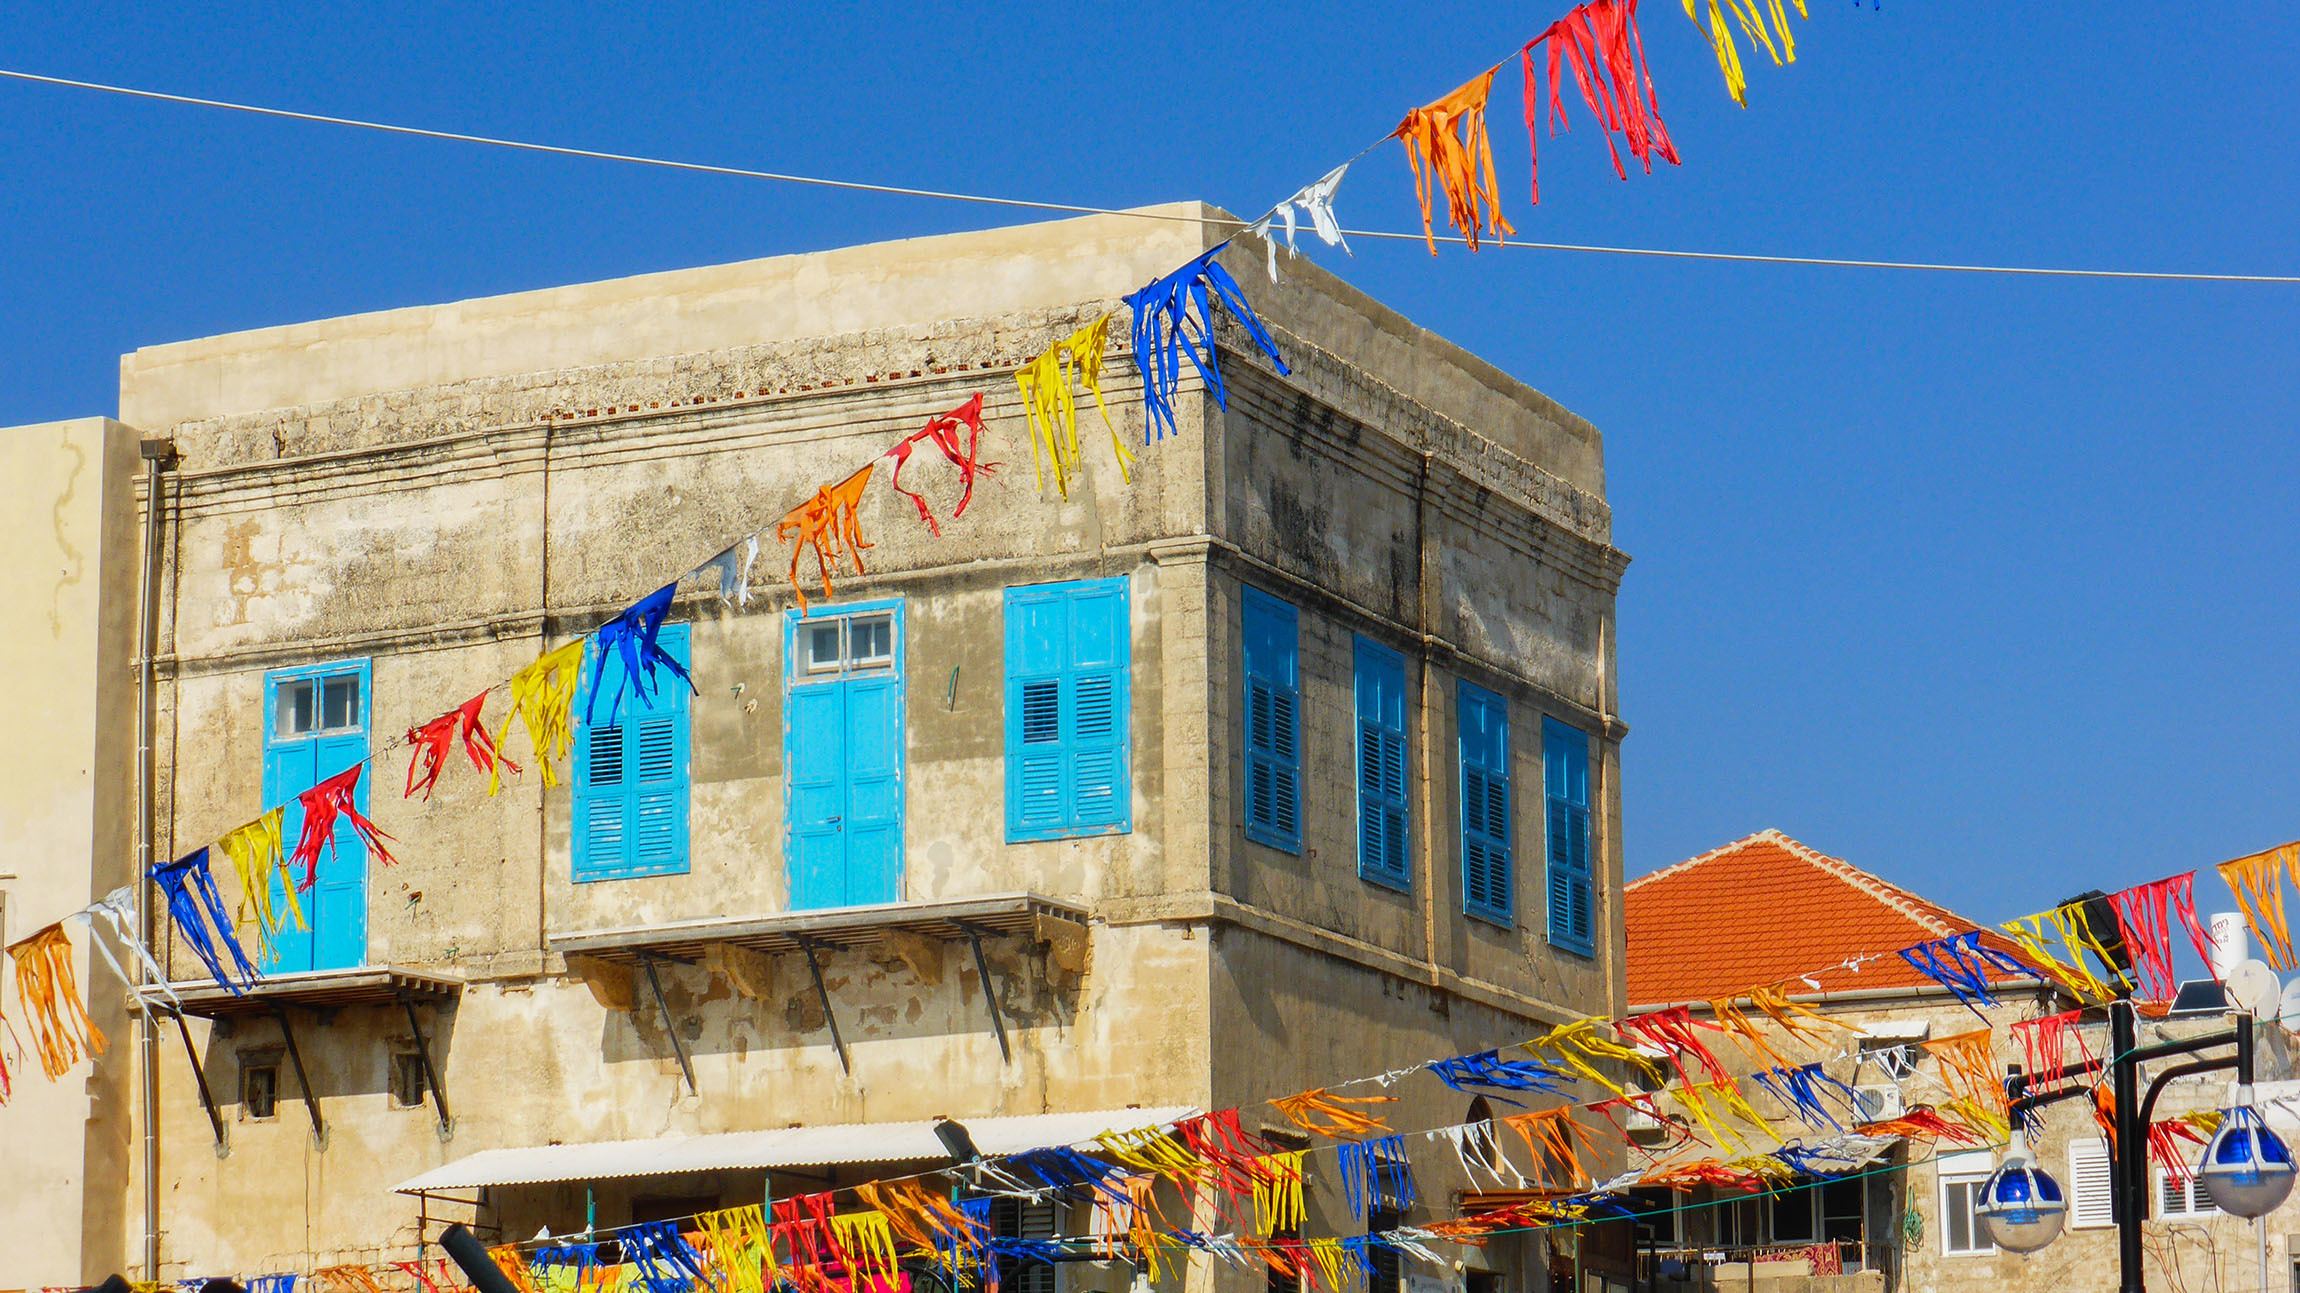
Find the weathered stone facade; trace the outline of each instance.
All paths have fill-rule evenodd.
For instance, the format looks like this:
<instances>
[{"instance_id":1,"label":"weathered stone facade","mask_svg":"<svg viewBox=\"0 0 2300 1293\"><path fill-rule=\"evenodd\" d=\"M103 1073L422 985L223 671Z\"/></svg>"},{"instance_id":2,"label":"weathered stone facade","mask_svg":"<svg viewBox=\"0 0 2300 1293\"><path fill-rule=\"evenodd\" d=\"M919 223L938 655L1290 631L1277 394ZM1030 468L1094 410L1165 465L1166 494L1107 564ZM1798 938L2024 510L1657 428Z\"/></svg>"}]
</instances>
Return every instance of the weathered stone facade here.
<instances>
[{"instance_id":1,"label":"weathered stone facade","mask_svg":"<svg viewBox=\"0 0 2300 1293\"><path fill-rule=\"evenodd\" d=\"M1543 397L1308 266L1246 286L1293 371L1283 376L1224 324L1225 411L1193 380L1177 402L1178 433L1143 448L1130 483L1119 478L1091 405L1080 420L1090 466L1066 499L1034 485L1016 366L1225 233L1191 206L742 264L310 324L142 350L123 361L122 417L180 455L161 496L160 853L197 848L262 807L266 670L357 658L373 668L367 732L378 747L597 623L980 390L999 467L936 539L901 497L874 487L861 512L869 574L840 579L832 603L899 599L904 768L901 901L1034 893L1086 912L1084 947L1024 936L984 942L1013 1057L1003 1062L968 945L900 943L823 954L824 985L852 1062L844 1071L805 964L657 964L668 1012L554 946L596 931L786 911L786 556L768 539L749 606L732 610L691 582L672 616L692 631L691 863L683 874L580 883L570 875L568 797L529 772L494 797L459 763L428 802L399 802L405 750L378 759L370 802L401 860L369 871L365 961L463 981L454 1005L423 1017L454 1115L451 1138L388 1089L410 1027L402 1010L365 1004L296 1016L300 1054L327 1131L315 1138L291 1076L272 1119L249 1119L236 1097L243 1058L275 1063L283 1037L268 1017L244 1016L196 1033L228 1130L219 1153L179 1052L162 1071L162 1276L295 1269L416 1255L448 1214L514 1237L584 1224L582 1192L545 1183L422 1214L390 1185L478 1149L774 1127L1155 1106L1223 1107L1528 1036L1563 1018L1622 1009L1614 598L1626 559L1611 544L1598 432ZM1131 830L1089 838L1006 843L1003 597L1009 585L1123 578L1131 606ZM1242 823L1241 587L1253 585L1300 608L1303 839L1298 855L1247 841ZM1352 635L1394 647L1408 658L1413 880L1406 893L1358 877ZM1454 690L1465 679L1506 697L1514 730L1515 927L1463 916ZM1592 957L1552 948L1543 931L1542 718L1589 734L1597 945ZM607 1225L663 1198L753 1200L756 1177L607 1182L589 1200ZM1138 374L1113 350L1104 381L1120 438L1142 441ZM1460 1122L1465 1100L1416 1085L1390 1113L1400 1130ZM1465 1260L1498 1268L1511 1290L1541 1287L1530 1244L1502 1242ZM1310 1233L1350 1233L1337 1189L1314 1190ZM921 459L904 476L947 509L951 481ZM777 1191L870 1178L867 1165L828 1166ZM1449 1180L1432 1167L1422 1207L1450 1207ZM689 1093L662 1014L695 1069Z\"/></svg>"}]
</instances>

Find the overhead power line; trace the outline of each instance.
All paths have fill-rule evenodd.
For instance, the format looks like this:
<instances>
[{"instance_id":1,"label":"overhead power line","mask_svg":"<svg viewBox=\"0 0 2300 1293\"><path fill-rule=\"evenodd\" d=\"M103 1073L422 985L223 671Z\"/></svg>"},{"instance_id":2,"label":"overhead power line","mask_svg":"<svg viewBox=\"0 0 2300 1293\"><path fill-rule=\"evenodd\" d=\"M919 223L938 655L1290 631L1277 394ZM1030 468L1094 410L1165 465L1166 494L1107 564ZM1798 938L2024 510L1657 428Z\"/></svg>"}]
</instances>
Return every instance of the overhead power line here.
<instances>
[{"instance_id":1,"label":"overhead power line","mask_svg":"<svg viewBox=\"0 0 2300 1293\"><path fill-rule=\"evenodd\" d=\"M1197 216L883 184L592 149L320 114L0 68L0 79L118 95L141 100L230 111L272 118L557 156L621 163L701 174L1072 215L1099 215L1198 223ZM2212 283L2300 285L2300 274L2273 274L2144 270L1888 260L1517 240L1500 243L1487 239L1481 245L1554 252L1713 262L2038 277ZM1412 231L1344 229L1347 238L1423 242L1426 234ZM1436 235L1436 242L1465 243L1460 236ZM1243 229L1249 222L1207 220Z\"/></svg>"}]
</instances>

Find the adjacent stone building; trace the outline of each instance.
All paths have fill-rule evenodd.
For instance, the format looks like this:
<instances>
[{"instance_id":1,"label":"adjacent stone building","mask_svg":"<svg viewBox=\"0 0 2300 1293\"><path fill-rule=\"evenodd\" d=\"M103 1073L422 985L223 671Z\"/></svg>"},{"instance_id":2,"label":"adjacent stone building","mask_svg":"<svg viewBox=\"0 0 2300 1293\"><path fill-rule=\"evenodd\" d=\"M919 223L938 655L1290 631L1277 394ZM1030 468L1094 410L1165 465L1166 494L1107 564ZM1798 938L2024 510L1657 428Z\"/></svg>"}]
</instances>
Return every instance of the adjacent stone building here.
<instances>
[{"instance_id":1,"label":"adjacent stone building","mask_svg":"<svg viewBox=\"0 0 2300 1293\"><path fill-rule=\"evenodd\" d=\"M625 279L154 346L123 360L120 418L173 453L157 499L157 849L177 857L372 753L358 802L388 835L389 864L340 827L305 903L312 927L268 949L266 982L245 998L192 989L159 1075L159 1276L247 1273L424 1256L446 1220L516 1239L821 1189L938 1160L926 1119L957 1117L993 1152L1234 1104L1277 1133L1266 1097L1528 1036L1566 1018L1623 1010L1614 596L1627 559L1612 546L1598 431L1533 390L1298 260L1268 283L1257 243L1229 253L1291 371L1282 375L1226 322L1218 334L1228 407L1186 380L1173 433L1148 443L1121 310L1102 372L1117 437L1140 455L1123 480L1089 401L1086 474L1065 493L1035 474L1016 368L1228 233L1216 211L1189 205ZM901 467L940 525L875 480L859 511L867 568L797 603L773 529L732 605L710 575L679 584L664 642L695 682L593 710L586 691L557 788L516 728L504 750L526 768L494 795L456 749L432 794L405 801L408 732L603 621L980 394L990 462L958 517L959 475L931 452ZM142 1183L117 1154L88 1170L127 1233L62 1271L0 1255L0 1283L70 1283L140 1249ZM1509 1239L1462 1254L1468 1279L1490 1293L1545 1288L1546 1249ZM1400 1129L1461 1122L1467 1101L1414 1088L1391 1116ZM1313 1191L1311 1233L1362 1228L1330 1187ZM1452 1186L1435 1171L1400 1222L1448 1212ZM1063 1268L1063 1288L1113 1288L1124 1272ZM110 1104L93 1115L109 1142L133 1136ZM1022 1233L1083 1219L1010 1214Z\"/></svg>"},{"instance_id":2,"label":"adjacent stone building","mask_svg":"<svg viewBox=\"0 0 2300 1293\"><path fill-rule=\"evenodd\" d=\"M1845 1026L1826 1071L1855 1089L1870 1117L1893 1117L1906 1106L1945 1103L1953 1086L1923 1044L1991 1027L1996 1067L2027 1062L2013 1024L2074 1007L2066 992L2037 977L2000 982L1987 1019L1895 954L1896 949L1981 927L1957 913L1770 829L1636 879L1624 891L1632 1009L1687 1005L1706 1018L1751 986L1811 979L1795 997ZM1981 1183L2000 1161L1998 1147L1904 1144L1864 1179L1827 1182L1770 1197L1742 1197L1709 1187L1689 1199L1646 1199L1659 1212L1641 1222L1642 1274L1706 1288L1951 1293L2116 1287L2117 1250L2108 1191L2106 1146L2081 1100L2045 1110L2037 1160L2071 1195L2069 1230L2056 1242L2026 1258L1993 1248L1972 1212ZM2254 1225L2215 1211L2201 1187L2151 1167L2150 1283L2163 1287L2260 1287L2255 1265L2266 1260L2276 1290L2300 1273L2300 1247L2287 1247L2300 1211L2291 1203L2267 1220L2268 1250L2256 1252ZM2220 1107L2229 1089L2225 1073L2169 1086L2159 1114ZM2105 1014L2093 1010L2080 1025L2081 1044L2095 1057L2107 1053ZM2150 1030L2226 1025L2228 1016L2216 1008L2204 1016L2159 1019ZM2263 1078L2282 1070L2281 1048L2263 1048ZM1819 1265L1841 1267L1843 1274L1816 1274L1815 1244L1837 1249Z\"/></svg>"}]
</instances>

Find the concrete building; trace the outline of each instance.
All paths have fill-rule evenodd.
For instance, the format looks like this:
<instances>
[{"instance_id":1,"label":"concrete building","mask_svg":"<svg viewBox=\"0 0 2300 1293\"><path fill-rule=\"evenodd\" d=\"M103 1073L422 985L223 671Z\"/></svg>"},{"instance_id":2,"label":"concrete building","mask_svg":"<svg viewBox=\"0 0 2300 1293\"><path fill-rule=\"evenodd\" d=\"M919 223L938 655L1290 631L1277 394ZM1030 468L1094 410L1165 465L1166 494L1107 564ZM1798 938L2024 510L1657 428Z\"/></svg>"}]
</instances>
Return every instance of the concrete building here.
<instances>
[{"instance_id":1,"label":"concrete building","mask_svg":"<svg viewBox=\"0 0 2300 1293\"><path fill-rule=\"evenodd\" d=\"M1282 376L1226 323L1219 332L1226 410L1192 377L1177 402L1177 432L1141 449L1129 484L1104 450L1066 494L1035 485L1015 369L1227 232L1197 205L670 273L150 347L123 360L120 418L174 453L159 494L157 849L177 857L370 753L361 804L391 837L389 866L340 827L306 903L314 927L268 951L266 982L246 998L187 992L192 1070L173 1046L160 1075L158 1245L162 1278L417 1257L450 1219L516 1239L832 1187L936 1161L927 1118L959 1117L989 1152L1200 1109L1248 1106L1248 1127L1284 1131L1266 1097L1510 1040L1623 1005L1614 597L1627 558L1611 545L1599 433L1543 396L1300 261L1270 285L1253 244L1232 253L1292 372ZM574 756L548 791L523 734L505 744L526 770L494 796L458 751L431 796L403 802L406 733L594 626L981 393L993 462L956 519L957 473L929 454L903 467L942 524L931 534L909 500L873 487L859 511L869 567L798 607L770 528L744 605L724 605L709 578L682 583L664 640L696 685L578 714ZM1490 1293L1545 1287L1537 1246L1508 1240L1462 1254L1471 1280ZM1103 381L1120 440L1140 446L1144 418L1120 323ZM1461 1122L1466 1102L1442 1091L1393 1106L1400 1129ZM89 1268L7 1254L0 1283L56 1283ZM131 1261L144 1237L134 1170L113 1199ZM1313 1190L1311 1233L1351 1233L1338 1188ZM1451 1187L1434 1172L1403 1221L1447 1213ZM1113 1287L1125 1274L1063 1268L1063 1289ZM1083 1218L1013 1215L1002 1225L1074 1228ZM1258 1282L1194 1265L1189 1286ZM109 1146L140 1131L99 1116Z\"/></svg>"},{"instance_id":2,"label":"concrete building","mask_svg":"<svg viewBox=\"0 0 2300 1293\"><path fill-rule=\"evenodd\" d=\"M1705 1018L1749 988L1811 976L1819 988L1795 996L1845 1027L1826 1071L1857 1090L1864 1108L1883 1118L1917 1104L1942 1105L1954 1085L1922 1044L1990 1027L1995 1065L2029 1062L2013 1024L2075 1007L2065 991L2040 978L2003 982L1986 1020L1897 955L1874 955L1982 926L1859 868L1770 829L1639 878L1625 888L1629 993L1634 1010L1685 1004ZM2007 1289L2046 1293L2117 1286L2117 1243L2110 1211L2107 1147L2081 1101L2047 1109L2037 1159L2071 1193L2070 1229L2056 1242L2026 1258L1993 1248L1972 1212L1979 1185L2000 1161L1997 1148L1903 1145L1873 1175L1763 1199L1709 1188L1642 1224L1643 1278L1656 1279L1665 1265L1686 1286L1796 1293L1960 1293ZM2265 1231L2213 1209L2201 1187L2151 1168L2156 1198L2148 1233L2152 1286L2258 1288L2257 1263L2268 1262L2271 1289L2300 1288L2300 1251L2283 1237L2300 1229L2300 1205L2289 1204L2267 1220ZM2224 1075L2178 1081L2167 1090L2158 1119L2225 1104L2229 1083ZM2093 1057L2107 1054L2105 1013L2085 1014L2077 1036ZM2150 1031L2227 1027L2226 1014L2153 1022ZM2263 1077L2284 1072L2278 1030L2264 1026ZM1841 1274L1817 1274L1809 1253L1816 1242L1836 1246Z\"/></svg>"}]
</instances>

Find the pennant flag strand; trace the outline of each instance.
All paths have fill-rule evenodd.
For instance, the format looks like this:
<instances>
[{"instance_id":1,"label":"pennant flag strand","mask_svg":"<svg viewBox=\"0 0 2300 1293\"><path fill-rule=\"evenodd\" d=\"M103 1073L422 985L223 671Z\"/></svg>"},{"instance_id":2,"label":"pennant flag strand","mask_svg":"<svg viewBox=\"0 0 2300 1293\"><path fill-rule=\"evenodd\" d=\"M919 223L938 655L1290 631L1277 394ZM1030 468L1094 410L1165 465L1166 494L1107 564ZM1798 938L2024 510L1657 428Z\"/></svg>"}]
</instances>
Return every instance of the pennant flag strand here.
<instances>
[{"instance_id":1,"label":"pennant flag strand","mask_svg":"<svg viewBox=\"0 0 2300 1293\"><path fill-rule=\"evenodd\" d=\"M1736 22L1756 46L1763 47L1776 66L1795 61L1794 41L1782 0L1706 0L1706 26L1697 8L1698 0L1681 0L1685 14L1703 33L1717 60L1729 94L1739 106L1746 107L1746 75L1736 41L1726 20L1725 9L1729 6ZM1807 17L1805 0L1793 0L1798 16Z\"/></svg>"},{"instance_id":2,"label":"pennant flag strand","mask_svg":"<svg viewBox=\"0 0 2300 1293\"><path fill-rule=\"evenodd\" d=\"M658 669L667 670L694 691L694 683L687 669L659 644L660 632L677 592L675 582L649 594L597 630L599 665L594 671L586 711L587 722L596 723L596 707L604 680L615 673L615 685L610 697L608 723L613 724L625 693L634 693L642 700L650 699ZM620 672L608 668L610 660L620 661Z\"/></svg>"},{"instance_id":3,"label":"pennant flag strand","mask_svg":"<svg viewBox=\"0 0 2300 1293\"><path fill-rule=\"evenodd\" d=\"M404 798L412 798L419 790L427 803L454 743L459 742L473 766L494 780L498 761L505 762L515 774L521 769L502 755L481 719L481 712L489 692L484 690L455 709L407 732L407 740L413 747Z\"/></svg>"},{"instance_id":4,"label":"pennant flag strand","mask_svg":"<svg viewBox=\"0 0 2300 1293\"><path fill-rule=\"evenodd\" d=\"M2178 918L2199 956L2208 967L2212 963L2213 941L2199 923L2193 900L2194 871L2121 890L2110 898L2124 943L2138 975L2144 1000L2171 1000L2178 992L2171 935L2171 920Z\"/></svg>"},{"instance_id":5,"label":"pennant flag strand","mask_svg":"<svg viewBox=\"0 0 2300 1293\"><path fill-rule=\"evenodd\" d=\"M291 917L298 931L308 927L283 851L282 829L284 807L277 807L228 833L214 844L230 860L241 891L235 919L238 926L254 926L259 956L268 957L273 954L274 938Z\"/></svg>"},{"instance_id":6,"label":"pennant flag strand","mask_svg":"<svg viewBox=\"0 0 2300 1293\"><path fill-rule=\"evenodd\" d=\"M1181 360L1186 355L1218 405L1226 408L1226 391L1219 367L1212 305L1217 298L1282 375L1291 372L1237 283L1216 258L1229 244L1227 240L1123 299L1132 311L1132 352L1142 376L1146 415L1145 442L1178 430L1172 403L1181 379Z\"/></svg>"},{"instance_id":7,"label":"pennant flag strand","mask_svg":"<svg viewBox=\"0 0 2300 1293\"><path fill-rule=\"evenodd\" d=\"M842 566L845 557L851 555L857 574L867 573L860 554L872 545L863 540L857 510L876 462L868 463L838 484L820 487L813 498L787 514L775 527L777 541L793 542L789 578L803 614L809 605L798 575L798 565L805 550L811 546L815 551L823 594L835 595L832 579L833 568Z\"/></svg>"},{"instance_id":8,"label":"pennant flag strand","mask_svg":"<svg viewBox=\"0 0 2300 1293\"><path fill-rule=\"evenodd\" d=\"M204 847L173 862L153 865L149 875L160 891L179 933L218 983L236 996L259 977L233 932L211 872L209 850Z\"/></svg>"},{"instance_id":9,"label":"pennant flag strand","mask_svg":"<svg viewBox=\"0 0 2300 1293\"><path fill-rule=\"evenodd\" d=\"M1538 155L1536 47L1547 44L1551 132L1568 127L1562 94L1561 62L1568 65L1586 104L1596 117L1619 177L1628 178L1614 136L1619 134L1649 175L1655 157L1675 166L1680 160L1659 113L1656 91L1645 58L1636 18L1637 0L1591 0L1571 11L1521 50L1526 127ZM1538 203L1538 165L1536 161L1532 197Z\"/></svg>"},{"instance_id":10,"label":"pennant flag strand","mask_svg":"<svg viewBox=\"0 0 2300 1293\"><path fill-rule=\"evenodd\" d=\"M2030 975L2030 969L2008 954L1982 944L1982 931L1975 930L1929 941L1899 950L1901 958L1921 973L1948 988L1959 1002L1979 1016L1981 1007L1998 1005L1991 988L1990 971L2013 976Z\"/></svg>"},{"instance_id":11,"label":"pennant flag strand","mask_svg":"<svg viewBox=\"0 0 2300 1293\"><path fill-rule=\"evenodd\" d=\"M760 545L758 535L754 533L739 540L697 567L691 574L712 573L716 578L716 591L724 604L731 609L746 608L751 598L750 575L759 554Z\"/></svg>"},{"instance_id":12,"label":"pennant flag strand","mask_svg":"<svg viewBox=\"0 0 2300 1293\"><path fill-rule=\"evenodd\" d=\"M166 972L153 957L145 942L133 890L127 886L110 892L70 919L79 919L90 931L90 943L124 984L133 984L134 980L108 945L111 941L123 944L140 963L149 982L173 1002L180 1003ZM0 1071L0 1099L4 1099L6 1086L5 1073Z\"/></svg>"},{"instance_id":13,"label":"pennant flag strand","mask_svg":"<svg viewBox=\"0 0 2300 1293\"><path fill-rule=\"evenodd\" d=\"M1035 486L1042 494L1046 475L1050 469L1061 497L1067 498L1071 482L1083 469L1073 386L1089 392L1109 434L1122 480L1129 481L1133 453L1120 438L1108 412L1101 388L1101 366L1112 314L1107 313L1074 332L1016 372L1016 381L1033 438L1033 461Z\"/></svg>"},{"instance_id":14,"label":"pennant flag strand","mask_svg":"<svg viewBox=\"0 0 2300 1293\"><path fill-rule=\"evenodd\" d=\"M358 783L367 765L360 762L324 780L297 796L304 814L301 835L289 862L302 871L299 887L307 891L315 886L320 852L323 846L334 856L337 852L335 837L336 820L340 815L371 853L386 866L396 862L384 841L392 839L359 811L356 805Z\"/></svg>"},{"instance_id":15,"label":"pennant flag strand","mask_svg":"<svg viewBox=\"0 0 2300 1293\"><path fill-rule=\"evenodd\" d=\"M1303 1131L1338 1139L1351 1139L1378 1132L1386 1133L1391 1130L1382 1119L1349 1107L1393 1103L1396 1096L1338 1096L1323 1088L1316 1088L1289 1096L1271 1099L1269 1103L1283 1116Z\"/></svg>"},{"instance_id":16,"label":"pennant flag strand","mask_svg":"<svg viewBox=\"0 0 2300 1293\"><path fill-rule=\"evenodd\" d=\"M954 520L962 517L971 497L977 474L992 475L1001 464L980 461L980 441L984 431L983 411L984 395L978 392L963 405L929 420L921 430L899 441L883 455L895 461L889 480L894 490L912 501L931 534L940 538L939 524L924 496L901 486L900 473L912 450L922 441L930 443L960 472L961 493L950 514ZM962 449L958 434L962 427L968 432Z\"/></svg>"},{"instance_id":17,"label":"pennant flag strand","mask_svg":"<svg viewBox=\"0 0 2300 1293\"><path fill-rule=\"evenodd\" d=\"M515 718L523 725L537 760L545 790L559 784L553 763L566 760L573 744L572 705L578 689L587 639L577 638L551 650L512 676L507 683L512 708L495 738L501 748ZM492 796L500 787L500 766L517 767L504 758L490 777L489 792Z\"/></svg>"},{"instance_id":18,"label":"pennant flag strand","mask_svg":"<svg viewBox=\"0 0 2300 1293\"><path fill-rule=\"evenodd\" d=\"M1474 252L1485 234L1500 240L1515 231L1502 214L1485 116L1494 73L1491 68L1439 100L1409 112L1392 134L1404 143L1412 169L1430 251L1434 255L1433 189L1446 197L1450 222Z\"/></svg>"},{"instance_id":19,"label":"pennant flag strand","mask_svg":"<svg viewBox=\"0 0 2300 1293\"><path fill-rule=\"evenodd\" d=\"M81 1057L92 1059L104 1053L108 1041L88 1015L79 993L72 964L72 949L61 922L49 925L6 948L16 967L17 988L44 1074L51 1080L60 1079Z\"/></svg>"},{"instance_id":20,"label":"pennant flag strand","mask_svg":"<svg viewBox=\"0 0 2300 1293\"><path fill-rule=\"evenodd\" d=\"M1351 254L1331 205L1350 164L1346 162L1299 190L1250 227L1248 231L1264 241L1267 253L1269 278L1273 283L1278 280L1277 241L1271 236L1273 222L1283 225L1287 250L1296 255L1297 208L1324 244Z\"/></svg>"},{"instance_id":21,"label":"pennant flag strand","mask_svg":"<svg viewBox=\"0 0 2300 1293\"><path fill-rule=\"evenodd\" d=\"M1570 1075L1537 1060L1510 1060L1501 1058L1498 1052L1491 1050L1434 1062L1426 1067L1450 1088L1467 1093L1477 1090L1533 1092L1564 1094L1572 1079ZM1519 1102L1498 1096L1513 1106Z\"/></svg>"},{"instance_id":22,"label":"pennant flag strand","mask_svg":"<svg viewBox=\"0 0 2300 1293\"><path fill-rule=\"evenodd\" d=\"M1376 1207L1392 1207L1401 1211L1409 1207L1416 1196L1414 1178L1401 1135L1391 1135L1370 1140L1341 1143L1335 1148L1350 1215L1367 1219Z\"/></svg>"},{"instance_id":23,"label":"pennant flag strand","mask_svg":"<svg viewBox=\"0 0 2300 1293\"><path fill-rule=\"evenodd\" d=\"M2269 966L2281 972L2300 967L2295 961L2293 943L2286 923L2283 883L2288 872L2300 884L2300 842L2294 842L2218 865L2218 872L2236 898L2250 930Z\"/></svg>"}]
</instances>

